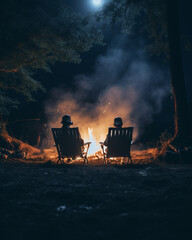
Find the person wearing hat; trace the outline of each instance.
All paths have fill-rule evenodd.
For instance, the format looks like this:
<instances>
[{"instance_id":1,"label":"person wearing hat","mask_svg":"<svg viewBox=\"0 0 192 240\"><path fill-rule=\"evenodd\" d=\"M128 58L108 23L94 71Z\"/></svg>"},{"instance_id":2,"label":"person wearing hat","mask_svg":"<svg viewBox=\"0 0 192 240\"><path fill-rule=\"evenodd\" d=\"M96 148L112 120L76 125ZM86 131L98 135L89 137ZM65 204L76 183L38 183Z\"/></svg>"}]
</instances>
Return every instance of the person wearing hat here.
<instances>
[{"instance_id":1,"label":"person wearing hat","mask_svg":"<svg viewBox=\"0 0 192 240\"><path fill-rule=\"evenodd\" d=\"M71 117L68 115L64 115L62 119L61 124L63 124L62 129L67 130L68 129L69 129L72 124L73 126L73 122L71 121ZM81 137L79 132L80 139L80 143L82 147L84 145L84 141ZM68 132L66 131L66 135Z\"/></svg>"},{"instance_id":2,"label":"person wearing hat","mask_svg":"<svg viewBox=\"0 0 192 240\"><path fill-rule=\"evenodd\" d=\"M64 115L62 119L61 124L63 124L62 129L69 129L72 124L73 126L73 121L72 123L71 118L69 115Z\"/></svg>"},{"instance_id":3,"label":"person wearing hat","mask_svg":"<svg viewBox=\"0 0 192 240\"><path fill-rule=\"evenodd\" d=\"M122 128L123 124L123 122L121 118L120 117L116 117L114 120L114 126L117 128ZM105 141L104 140L104 145L107 146L108 144L108 136L107 134Z\"/></svg>"}]
</instances>

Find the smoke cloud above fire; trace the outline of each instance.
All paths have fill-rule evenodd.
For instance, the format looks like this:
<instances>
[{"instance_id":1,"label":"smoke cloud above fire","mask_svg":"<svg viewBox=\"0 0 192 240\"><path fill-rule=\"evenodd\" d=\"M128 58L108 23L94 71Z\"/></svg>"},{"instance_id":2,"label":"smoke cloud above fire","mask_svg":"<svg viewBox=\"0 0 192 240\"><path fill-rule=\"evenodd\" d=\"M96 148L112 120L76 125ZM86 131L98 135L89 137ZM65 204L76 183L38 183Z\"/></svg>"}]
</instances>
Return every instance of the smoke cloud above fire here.
<instances>
[{"instance_id":1,"label":"smoke cloud above fire","mask_svg":"<svg viewBox=\"0 0 192 240\"><path fill-rule=\"evenodd\" d=\"M170 92L169 79L168 70L159 67L148 59L143 43L137 44L137 48L132 48L128 41L123 38L116 38L107 50L105 54L101 55L96 59L94 72L90 74L84 74L75 76L76 90L58 89L53 89L52 96L46 103L46 111L49 121L48 123L49 127L61 127L60 123L63 115L67 114L71 115L74 126L78 126L82 137L87 139L88 128L93 128L93 133L97 141L103 141L108 131L108 127L113 126L113 119L116 117L122 117L124 126L134 126L134 139L137 139L143 131L146 125L151 123L156 115L162 110L162 104L163 100Z\"/></svg>"}]
</instances>

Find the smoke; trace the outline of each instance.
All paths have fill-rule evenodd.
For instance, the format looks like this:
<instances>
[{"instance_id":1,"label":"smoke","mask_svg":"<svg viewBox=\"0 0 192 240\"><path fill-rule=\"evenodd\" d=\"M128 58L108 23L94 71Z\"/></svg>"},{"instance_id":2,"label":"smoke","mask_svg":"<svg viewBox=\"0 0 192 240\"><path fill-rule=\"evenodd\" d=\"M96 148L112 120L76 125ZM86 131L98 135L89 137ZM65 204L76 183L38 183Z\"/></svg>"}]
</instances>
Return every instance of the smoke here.
<instances>
[{"instance_id":1,"label":"smoke","mask_svg":"<svg viewBox=\"0 0 192 240\"><path fill-rule=\"evenodd\" d=\"M97 141L103 141L108 131L108 127L113 126L113 119L116 117L122 117L125 126L134 126L134 139L138 138L145 128L146 124L150 124L153 120L155 115L159 113L162 109L162 104L163 100L170 92L168 69L162 69L148 59L142 43L139 43L139 47L134 49L121 38L117 38L107 50L105 54L99 56L96 60L94 72L88 75L79 75L75 77L76 90L72 91L68 91L64 89L54 89L51 98L46 104L46 112L49 118L49 127L61 127L60 121L65 113L71 115L74 125L79 127L82 137L87 137L88 127L93 128L93 133Z\"/></svg>"}]
</instances>

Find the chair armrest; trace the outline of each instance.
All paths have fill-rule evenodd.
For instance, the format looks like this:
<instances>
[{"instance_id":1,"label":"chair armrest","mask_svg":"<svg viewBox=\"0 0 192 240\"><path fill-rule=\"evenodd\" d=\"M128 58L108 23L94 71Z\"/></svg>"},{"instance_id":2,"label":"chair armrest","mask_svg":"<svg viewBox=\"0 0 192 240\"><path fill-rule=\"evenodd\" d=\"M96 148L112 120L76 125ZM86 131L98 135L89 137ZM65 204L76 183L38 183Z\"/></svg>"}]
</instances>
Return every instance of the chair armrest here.
<instances>
[{"instance_id":1,"label":"chair armrest","mask_svg":"<svg viewBox=\"0 0 192 240\"><path fill-rule=\"evenodd\" d=\"M91 142L87 142L83 144L83 146L91 144Z\"/></svg>"}]
</instances>

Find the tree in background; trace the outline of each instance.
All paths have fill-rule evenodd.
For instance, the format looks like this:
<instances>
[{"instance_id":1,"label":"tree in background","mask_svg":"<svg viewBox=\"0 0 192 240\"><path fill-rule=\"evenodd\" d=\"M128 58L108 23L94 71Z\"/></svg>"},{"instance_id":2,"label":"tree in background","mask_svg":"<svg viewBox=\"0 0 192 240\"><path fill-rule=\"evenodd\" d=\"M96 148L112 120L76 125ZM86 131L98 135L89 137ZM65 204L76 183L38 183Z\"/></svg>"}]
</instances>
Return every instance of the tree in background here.
<instances>
[{"instance_id":1,"label":"tree in background","mask_svg":"<svg viewBox=\"0 0 192 240\"><path fill-rule=\"evenodd\" d=\"M80 57L80 53L88 51L96 44L102 44L103 37L100 31L94 26L94 22L87 17L83 17L75 12L64 4L65 0L45 0L2 0L0 3L0 64L0 110L4 113L10 111L11 107L15 107L19 103L19 99L33 100L33 93L41 89L42 91L42 85L32 78L34 72L38 69L50 70L49 66L57 61L78 63L81 61Z\"/></svg>"},{"instance_id":2,"label":"tree in background","mask_svg":"<svg viewBox=\"0 0 192 240\"><path fill-rule=\"evenodd\" d=\"M103 11L98 17L107 19L112 24L116 23L121 25L123 33L132 34L134 33L148 35L149 43L146 47L147 51L152 55L162 56L170 62L172 92L174 101L175 111L175 133L174 138L168 141L168 145L172 144L178 147L191 136L190 129L191 128L188 117L188 107L183 70L180 46L179 20L178 13L178 5L177 1L161 0L155 0L157 1L149 0L111 0L105 7Z\"/></svg>"},{"instance_id":3,"label":"tree in background","mask_svg":"<svg viewBox=\"0 0 192 240\"><path fill-rule=\"evenodd\" d=\"M0 88L0 114L7 114L21 102L34 100L34 93L43 89L42 85L33 78L34 72L39 69L43 69L50 72L50 66L57 61L66 62L81 63L80 54L90 50L96 44L102 44L103 40L103 35L97 28L94 23L90 18L79 15L66 5L64 0L6 0L1 0L0 3ZM3 121L1 115L0 122L0 142L1 146L15 146L11 142L12 141L5 128L6 125ZM11 144L8 144L8 140Z\"/></svg>"},{"instance_id":4,"label":"tree in background","mask_svg":"<svg viewBox=\"0 0 192 240\"><path fill-rule=\"evenodd\" d=\"M173 92L175 111L175 135L178 140L187 138L190 133L190 129L191 127L189 121L188 110L187 95L185 85L183 66L181 53L180 40L179 21L178 2L174 0L174 2L167 0L167 16L168 30L170 53L170 62L171 80L171 84Z\"/></svg>"}]
</instances>

